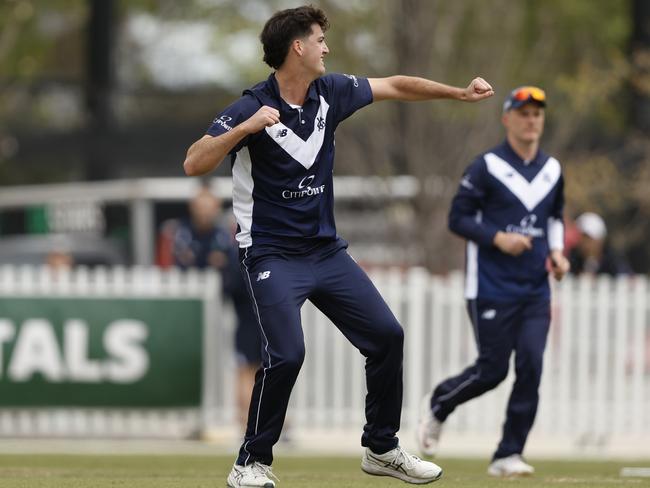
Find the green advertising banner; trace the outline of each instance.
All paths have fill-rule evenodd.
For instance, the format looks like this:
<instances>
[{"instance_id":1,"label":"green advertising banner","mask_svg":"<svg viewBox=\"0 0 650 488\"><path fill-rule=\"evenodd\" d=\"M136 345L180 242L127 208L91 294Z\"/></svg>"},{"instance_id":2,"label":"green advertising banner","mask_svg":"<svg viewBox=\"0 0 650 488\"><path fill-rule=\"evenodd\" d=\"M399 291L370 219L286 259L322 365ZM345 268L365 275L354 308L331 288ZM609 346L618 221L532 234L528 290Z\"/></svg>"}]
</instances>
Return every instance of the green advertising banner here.
<instances>
[{"instance_id":1,"label":"green advertising banner","mask_svg":"<svg viewBox=\"0 0 650 488\"><path fill-rule=\"evenodd\" d=\"M58 407L67 406L90 407L178 407L197 406L201 403L203 303L197 299L32 298L14 298L0 297L0 407Z\"/></svg>"}]
</instances>

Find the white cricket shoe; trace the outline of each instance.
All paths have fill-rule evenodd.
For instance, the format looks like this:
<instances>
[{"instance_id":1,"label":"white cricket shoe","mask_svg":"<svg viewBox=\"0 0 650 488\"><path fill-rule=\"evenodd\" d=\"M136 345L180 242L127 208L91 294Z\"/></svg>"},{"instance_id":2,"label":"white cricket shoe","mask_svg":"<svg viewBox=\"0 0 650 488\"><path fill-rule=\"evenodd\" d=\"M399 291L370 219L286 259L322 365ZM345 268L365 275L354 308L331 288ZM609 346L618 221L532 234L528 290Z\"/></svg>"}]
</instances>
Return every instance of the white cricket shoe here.
<instances>
[{"instance_id":1,"label":"white cricket shoe","mask_svg":"<svg viewBox=\"0 0 650 488\"><path fill-rule=\"evenodd\" d=\"M258 462L254 462L245 466L234 465L227 479L227 487L232 488L247 488L251 487L260 488L275 488L275 483L270 479L270 475L275 478L271 471L271 467L267 465Z\"/></svg>"},{"instance_id":2,"label":"white cricket shoe","mask_svg":"<svg viewBox=\"0 0 650 488\"><path fill-rule=\"evenodd\" d=\"M433 414L431 408L431 393L423 398L420 405L419 420L416 431L418 447L422 455L428 457L436 456L443 425Z\"/></svg>"},{"instance_id":3,"label":"white cricket shoe","mask_svg":"<svg viewBox=\"0 0 650 488\"><path fill-rule=\"evenodd\" d=\"M490 476L501 477L519 477L532 476L534 473L534 469L531 465L527 464L519 454L514 454L507 457L494 460L489 466L487 472Z\"/></svg>"},{"instance_id":4,"label":"white cricket shoe","mask_svg":"<svg viewBox=\"0 0 650 488\"><path fill-rule=\"evenodd\" d=\"M391 476L412 484L426 484L436 481L441 478L443 472L441 468L435 464L430 462L421 460L416 456L410 455L399 446L383 454L375 454L368 448L365 449L362 459L361 467L363 471L371 475L384 476Z\"/></svg>"}]
</instances>

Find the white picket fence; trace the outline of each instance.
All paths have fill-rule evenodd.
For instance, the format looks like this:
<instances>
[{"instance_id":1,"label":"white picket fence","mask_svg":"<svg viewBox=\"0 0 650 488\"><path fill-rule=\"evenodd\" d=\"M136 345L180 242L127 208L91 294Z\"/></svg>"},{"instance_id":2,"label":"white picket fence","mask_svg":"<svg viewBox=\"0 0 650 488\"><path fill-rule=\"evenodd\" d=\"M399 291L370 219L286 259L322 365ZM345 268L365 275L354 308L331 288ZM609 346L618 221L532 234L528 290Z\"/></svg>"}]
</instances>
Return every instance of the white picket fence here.
<instances>
[{"instance_id":1,"label":"white picket fence","mask_svg":"<svg viewBox=\"0 0 650 488\"><path fill-rule=\"evenodd\" d=\"M545 358L540 407L533 433L547 448L544 453L561 452L596 454L601 451L641 456L650 454L650 328L648 280L643 276L611 279L607 277L574 279L570 277L555 286L552 305L553 317ZM422 396L445 377L459 373L476 359L475 339L465 309L462 275L434 276L421 269L412 269L407 272L394 271L373 273L372 278L405 329L403 434L409 444L417 421L417 412ZM364 368L363 359L322 315L309 306L304 309L303 318L308 357L295 390L291 420L298 426L307 428L320 427L323 432L342 426L357 430L363 423ZM444 439L461 439L454 453L466 452L465 439L478 444L486 442L491 451L498 440L514 375L512 369L509 378L495 390L458 408L446 423Z\"/></svg>"},{"instance_id":2,"label":"white picket fence","mask_svg":"<svg viewBox=\"0 0 650 488\"><path fill-rule=\"evenodd\" d=\"M619 452L630 455L648 455L650 448L650 326L648 281L643 275L616 279L602 278L567 279L554 288L553 317L546 355L539 412L532 436L552 452ZM217 301L218 278L213 274L162 272L154 268L103 270L80 270L54 278L47 270L2 268L0 272L0 297L40 294L47 296L93 295L130 296L136 295L197 296L206 299L204 399L203 408L174 411L76 409L0 410L0 436L182 437L197 433L238 432L236 425L232 312ZM404 400L401 437L411 445L421 397L442 378L458 373L476 358L475 342L465 310L462 275L435 276L418 267L405 272L398 270L371 272L371 277L405 329ZM292 397L289 413L290 429L296 438L316 432L333 435L336 443L343 434L358 439L364 420L364 359L309 302L302 310L307 356ZM499 388L458 408L445 425L445 440L452 449L458 438L458 452L467 452L466 442L492 449L500 432L513 374Z\"/></svg>"},{"instance_id":3,"label":"white picket fence","mask_svg":"<svg viewBox=\"0 0 650 488\"><path fill-rule=\"evenodd\" d=\"M546 352L540 406L530 445L542 447L537 452L547 455L562 454L649 456L650 452L650 329L648 281L643 275L616 279L587 277L576 279L569 277L554 287L552 308L553 318ZM401 434L404 444L412 445L421 397L442 379L460 372L477 358L475 341L465 308L462 273L437 276L415 267L407 272L396 270L371 273L371 277L405 329L404 382L404 403ZM303 326L307 352L306 359L294 392L288 416L294 435L304 432L306 441L314 431L322 438L330 437L333 445L340 446L342 436L349 434L351 445L356 446L364 420L365 375L363 358L316 308L307 303L303 309ZM511 374L498 388L458 408L446 423L443 441L448 443L449 452L457 454L492 452L498 440L514 375L511 367ZM225 406L225 418L234 418L230 406Z\"/></svg>"}]
</instances>

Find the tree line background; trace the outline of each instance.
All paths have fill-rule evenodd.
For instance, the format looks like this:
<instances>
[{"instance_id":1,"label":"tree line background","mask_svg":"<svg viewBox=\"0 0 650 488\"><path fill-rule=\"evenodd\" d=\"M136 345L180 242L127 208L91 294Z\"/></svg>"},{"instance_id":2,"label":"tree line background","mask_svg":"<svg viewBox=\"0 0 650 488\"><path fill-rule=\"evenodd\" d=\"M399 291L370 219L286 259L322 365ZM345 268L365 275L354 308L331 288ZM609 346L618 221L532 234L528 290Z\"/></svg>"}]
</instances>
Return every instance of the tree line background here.
<instances>
[{"instance_id":1,"label":"tree line background","mask_svg":"<svg viewBox=\"0 0 650 488\"><path fill-rule=\"evenodd\" d=\"M446 212L462 171L474 156L502 140L501 105L510 88L529 83L545 88L548 96L547 125L542 146L564 164L568 218L590 209L606 217L613 246L625 252L637 272L650 270L650 248L645 241L650 232L650 145L647 138L650 125L650 5L642 0L490 0L325 0L312 2L326 11L332 25L326 39L331 51L326 61L328 70L372 77L402 74L422 76L464 87L475 75L486 78L496 90L496 96L484 103L468 105L449 101L426 103L384 103L371 106L344 123L337 132L337 175L415 175L423 189L409 204L395 203L381 209L393 231L386 237L405 246L417 241L420 251L417 261L438 272L462 265L462 247L446 229ZM268 76L257 37L265 20L277 9L298 6L301 2L273 0L4 0L0 5L0 185L160 176L181 176L185 148L203 133L216 113L249 86ZM216 174L229 174L226 164Z\"/></svg>"}]
</instances>

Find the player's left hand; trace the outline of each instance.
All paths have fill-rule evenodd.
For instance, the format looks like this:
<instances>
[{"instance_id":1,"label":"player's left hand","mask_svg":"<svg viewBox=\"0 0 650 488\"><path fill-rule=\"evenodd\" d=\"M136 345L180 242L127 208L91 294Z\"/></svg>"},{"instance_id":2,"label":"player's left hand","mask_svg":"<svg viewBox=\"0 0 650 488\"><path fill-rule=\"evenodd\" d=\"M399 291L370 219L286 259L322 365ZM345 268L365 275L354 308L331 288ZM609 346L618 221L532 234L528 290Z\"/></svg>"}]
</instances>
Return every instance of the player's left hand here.
<instances>
[{"instance_id":1,"label":"player's left hand","mask_svg":"<svg viewBox=\"0 0 650 488\"><path fill-rule=\"evenodd\" d=\"M466 89L464 95L463 100L470 102L474 102L488 98L494 95L494 91L489 83L482 78L478 77L473 79Z\"/></svg>"},{"instance_id":2,"label":"player's left hand","mask_svg":"<svg viewBox=\"0 0 650 488\"><path fill-rule=\"evenodd\" d=\"M551 252L550 258L551 270L553 276L556 280L560 281L564 276L570 269L570 264L566 257L562 253L561 251L555 250Z\"/></svg>"}]
</instances>

